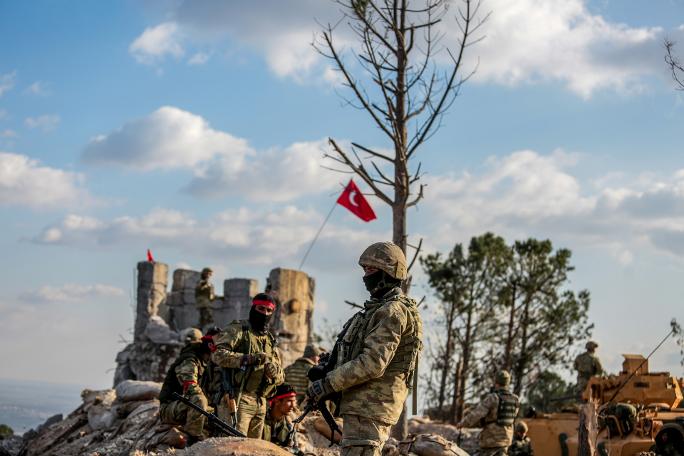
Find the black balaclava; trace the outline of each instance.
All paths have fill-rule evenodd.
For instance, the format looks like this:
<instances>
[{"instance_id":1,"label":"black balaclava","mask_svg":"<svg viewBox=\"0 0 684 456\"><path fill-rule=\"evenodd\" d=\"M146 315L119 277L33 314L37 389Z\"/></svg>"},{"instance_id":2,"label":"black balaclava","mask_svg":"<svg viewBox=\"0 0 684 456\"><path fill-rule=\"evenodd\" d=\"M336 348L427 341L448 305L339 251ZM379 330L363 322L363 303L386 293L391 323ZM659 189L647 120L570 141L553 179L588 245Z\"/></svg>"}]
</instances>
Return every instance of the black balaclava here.
<instances>
[{"instance_id":1,"label":"black balaclava","mask_svg":"<svg viewBox=\"0 0 684 456\"><path fill-rule=\"evenodd\" d=\"M370 274L363 276L363 280L366 288L369 292L372 298L378 299L385 295L390 290L400 285L401 281L390 276L384 270L379 270Z\"/></svg>"},{"instance_id":2,"label":"black balaclava","mask_svg":"<svg viewBox=\"0 0 684 456\"><path fill-rule=\"evenodd\" d=\"M253 297L253 304L250 310L249 317L250 324L255 331L260 332L266 331L273 315L266 315L256 310L255 303L261 303L276 306L273 302L273 298L269 295L265 293L260 293Z\"/></svg>"},{"instance_id":3,"label":"black balaclava","mask_svg":"<svg viewBox=\"0 0 684 456\"><path fill-rule=\"evenodd\" d=\"M253 329L258 332L265 332L273 315L266 315L256 310L256 309L253 305L250 310L249 317L249 321Z\"/></svg>"}]
</instances>

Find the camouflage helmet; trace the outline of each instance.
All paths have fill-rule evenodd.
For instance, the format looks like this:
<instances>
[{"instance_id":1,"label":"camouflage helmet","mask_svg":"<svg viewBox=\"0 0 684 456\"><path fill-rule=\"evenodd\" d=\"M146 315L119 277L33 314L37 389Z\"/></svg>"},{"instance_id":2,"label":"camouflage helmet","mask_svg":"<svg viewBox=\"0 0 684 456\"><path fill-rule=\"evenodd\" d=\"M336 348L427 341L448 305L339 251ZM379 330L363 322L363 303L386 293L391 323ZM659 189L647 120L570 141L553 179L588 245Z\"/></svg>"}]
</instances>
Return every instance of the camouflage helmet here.
<instances>
[{"instance_id":1,"label":"camouflage helmet","mask_svg":"<svg viewBox=\"0 0 684 456\"><path fill-rule=\"evenodd\" d=\"M521 421L517 423L515 427L515 432L518 433L523 434L527 433L528 429L528 425L525 422Z\"/></svg>"},{"instance_id":2,"label":"camouflage helmet","mask_svg":"<svg viewBox=\"0 0 684 456\"><path fill-rule=\"evenodd\" d=\"M198 342L200 341L202 337L202 333L199 329L195 328L188 328L188 329L184 331L182 335L184 342L188 343L193 342Z\"/></svg>"},{"instance_id":3,"label":"camouflage helmet","mask_svg":"<svg viewBox=\"0 0 684 456\"><path fill-rule=\"evenodd\" d=\"M511 378L510 373L506 370L500 370L496 375L495 380L496 384L502 386L508 386L510 382Z\"/></svg>"},{"instance_id":4,"label":"camouflage helmet","mask_svg":"<svg viewBox=\"0 0 684 456\"><path fill-rule=\"evenodd\" d=\"M393 278L400 280L404 280L408 277L406 257L401 249L395 244L391 242L379 242L371 245L364 250L359 259L359 265L369 267L373 267L383 271Z\"/></svg>"},{"instance_id":5,"label":"camouflage helmet","mask_svg":"<svg viewBox=\"0 0 684 456\"><path fill-rule=\"evenodd\" d=\"M598 344L594 341L589 340L585 345L585 348L588 350L592 350L598 347Z\"/></svg>"},{"instance_id":6,"label":"camouflage helmet","mask_svg":"<svg viewBox=\"0 0 684 456\"><path fill-rule=\"evenodd\" d=\"M205 276L209 274L209 273L213 273L213 270L211 268L207 267L206 267L201 270L201 276Z\"/></svg>"}]
</instances>

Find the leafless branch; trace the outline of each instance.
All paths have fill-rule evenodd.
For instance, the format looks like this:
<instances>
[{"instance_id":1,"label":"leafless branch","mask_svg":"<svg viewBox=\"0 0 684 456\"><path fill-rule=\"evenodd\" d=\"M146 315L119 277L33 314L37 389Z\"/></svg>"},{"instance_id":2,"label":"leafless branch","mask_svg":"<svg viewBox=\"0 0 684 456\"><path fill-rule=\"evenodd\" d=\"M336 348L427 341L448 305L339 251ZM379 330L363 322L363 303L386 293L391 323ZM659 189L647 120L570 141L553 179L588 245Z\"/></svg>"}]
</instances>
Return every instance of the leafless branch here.
<instances>
[{"instance_id":1,"label":"leafless branch","mask_svg":"<svg viewBox=\"0 0 684 456\"><path fill-rule=\"evenodd\" d=\"M414 255L407 269L409 271L411 270L414 264L418 258L422 248L423 239L422 237L419 241L418 246L414 247L415 251Z\"/></svg>"},{"instance_id":2,"label":"leafless branch","mask_svg":"<svg viewBox=\"0 0 684 456\"><path fill-rule=\"evenodd\" d=\"M674 50L675 42L665 38L664 44L666 51L665 61L670 68L673 79L677 85L677 90L684 90L684 67L675 55Z\"/></svg>"}]
</instances>

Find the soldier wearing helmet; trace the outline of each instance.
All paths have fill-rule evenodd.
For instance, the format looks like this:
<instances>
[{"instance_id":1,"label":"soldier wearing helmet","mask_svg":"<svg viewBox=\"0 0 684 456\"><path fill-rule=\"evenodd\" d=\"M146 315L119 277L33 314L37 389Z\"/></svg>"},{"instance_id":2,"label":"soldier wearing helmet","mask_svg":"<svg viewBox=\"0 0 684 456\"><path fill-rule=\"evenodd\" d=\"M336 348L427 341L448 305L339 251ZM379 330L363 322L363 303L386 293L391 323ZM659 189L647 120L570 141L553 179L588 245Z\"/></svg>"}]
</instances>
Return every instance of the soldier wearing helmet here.
<instances>
[{"instance_id":1,"label":"soldier wearing helmet","mask_svg":"<svg viewBox=\"0 0 684 456\"><path fill-rule=\"evenodd\" d=\"M474 408L469 411L457 425L458 428L482 427L479 439L480 456L505 456L513 438L513 425L519 410L519 397L509 391L510 375L505 369L496 373L494 389Z\"/></svg>"},{"instance_id":2,"label":"soldier wearing helmet","mask_svg":"<svg viewBox=\"0 0 684 456\"><path fill-rule=\"evenodd\" d=\"M595 352L598 345L595 341L588 341L585 346L586 351L575 358L574 365L575 370L577 370L577 381L576 392L579 401L583 401L583 393L591 377L603 374L603 369L600 361Z\"/></svg>"},{"instance_id":3,"label":"soldier wearing helmet","mask_svg":"<svg viewBox=\"0 0 684 456\"><path fill-rule=\"evenodd\" d=\"M381 454L382 447L389 436L390 427L397 423L413 380L416 364L422 348L422 320L418 312L416 302L402 293L401 284L408 276L406 259L401 249L391 242L380 242L369 246L362 254L358 263L364 270L363 281L371 297L364 304L364 308L352 317L344 326L333 351L330 363L334 367L324 378L312 382L307 390L311 400L319 400L336 392L340 393L339 412L343 417L344 436L340 443L342 456L357 455L372 456Z\"/></svg>"},{"instance_id":4,"label":"soldier wearing helmet","mask_svg":"<svg viewBox=\"0 0 684 456\"><path fill-rule=\"evenodd\" d=\"M213 285L210 281L213 271L210 267L204 267L201 272L201 277L195 288L195 293L196 305L199 315L199 320L198 324L199 328L206 328L214 323L212 312L210 305L212 300L216 298Z\"/></svg>"},{"instance_id":5,"label":"soldier wearing helmet","mask_svg":"<svg viewBox=\"0 0 684 456\"><path fill-rule=\"evenodd\" d=\"M533 456L533 451L530 439L527 435L528 427L526 423L520 420L515 426L515 431L513 441L508 450L508 456Z\"/></svg>"}]
</instances>

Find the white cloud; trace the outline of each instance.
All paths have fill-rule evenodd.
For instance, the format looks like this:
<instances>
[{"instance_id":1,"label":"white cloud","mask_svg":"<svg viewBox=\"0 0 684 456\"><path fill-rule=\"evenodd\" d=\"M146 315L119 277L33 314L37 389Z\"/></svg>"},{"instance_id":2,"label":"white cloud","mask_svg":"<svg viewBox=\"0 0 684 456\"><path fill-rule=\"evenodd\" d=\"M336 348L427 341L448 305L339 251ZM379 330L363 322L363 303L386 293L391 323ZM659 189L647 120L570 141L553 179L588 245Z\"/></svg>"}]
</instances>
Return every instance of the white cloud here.
<instances>
[{"instance_id":1,"label":"white cloud","mask_svg":"<svg viewBox=\"0 0 684 456\"><path fill-rule=\"evenodd\" d=\"M92 202L93 200L82 186L84 178L80 174L40 165L38 161L23 155L5 152L0 152L0 205L11 206L26 206L34 208L51 208L57 206L67 206Z\"/></svg>"},{"instance_id":2,"label":"white cloud","mask_svg":"<svg viewBox=\"0 0 684 456\"><path fill-rule=\"evenodd\" d=\"M36 81L26 88L25 92L33 95L44 96L51 94L48 89L48 85L41 81Z\"/></svg>"},{"instance_id":3,"label":"white cloud","mask_svg":"<svg viewBox=\"0 0 684 456\"><path fill-rule=\"evenodd\" d=\"M511 85L541 81L560 81L573 91L586 98L602 88L623 91L640 90L645 76L661 73L663 28L657 27L631 27L625 24L612 23L589 11L585 0L488 0L484 6L492 12L483 32L487 37L467 55L479 58L480 64L475 80ZM458 32L452 29L451 35Z\"/></svg>"},{"instance_id":4,"label":"white cloud","mask_svg":"<svg viewBox=\"0 0 684 456\"><path fill-rule=\"evenodd\" d=\"M124 216L105 221L86 216L71 214L56 224L45 228L33 241L42 244L88 247L125 245L143 248L150 246L180 249L183 254L201 255L222 261L233 259L241 263L262 265L286 263L293 267L297 263L322 222L322 216L314 210L306 210L291 206L284 206L275 211L240 208L223 211L203 220L197 219L190 214L168 209L155 209L140 217ZM377 236L359 228L349 229L329 224L321 236L318 249L326 254L322 261L334 264L338 254L332 246L339 245L339 239L345 239L345 245L360 249Z\"/></svg>"},{"instance_id":5,"label":"white cloud","mask_svg":"<svg viewBox=\"0 0 684 456\"><path fill-rule=\"evenodd\" d=\"M193 172L193 178L185 189L195 196L212 197L228 195L240 195L253 200L289 201L304 195L324 192L337 184L339 177L321 167L323 151L327 146L324 140L295 143L285 148L275 148L258 152L252 149L245 140L211 128L206 120L199 116L174 107L162 107L147 117L129 122L114 132L96 138L89 143L83 154L84 162L95 164L114 164L142 171L161 169L184 168Z\"/></svg>"},{"instance_id":6,"label":"white cloud","mask_svg":"<svg viewBox=\"0 0 684 456\"><path fill-rule=\"evenodd\" d=\"M27 117L24 122L27 127L33 129L37 128L43 130L41 131L48 132L54 130L59 124L61 120L59 116L54 114L47 115L42 115L35 117Z\"/></svg>"},{"instance_id":7,"label":"white cloud","mask_svg":"<svg viewBox=\"0 0 684 456\"><path fill-rule=\"evenodd\" d=\"M133 41L129 47L129 51L139 63L149 64L153 64L162 60L167 56L178 58L184 56L184 50L180 42L180 36L177 24L173 22L165 22L154 27L146 28L142 34Z\"/></svg>"},{"instance_id":8,"label":"white cloud","mask_svg":"<svg viewBox=\"0 0 684 456\"><path fill-rule=\"evenodd\" d=\"M192 167L217 157L222 157L234 172L241 171L246 156L252 153L245 140L234 137L226 133L212 129L202 117L174 107L165 106L146 117L129 122L119 129L111 133L97 137L88 144L83 154L83 158L87 163L100 164L113 164L145 171L156 169L167 169Z\"/></svg>"},{"instance_id":9,"label":"white cloud","mask_svg":"<svg viewBox=\"0 0 684 456\"><path fill-rule=\"evenodd\" d=\"M15 138L18 136L16 132L13 130L9 129L5 129L5 130L0 131L0 138Z\"/></svg>"},{"instance_id":10,"label":"white cloud","mask_svg":"<svg viewBox=\"0 0 684 456\"><path fill-rule=\"evenodd\" d=\"M618 186L609 184L617 179L616 174L610 179L584 183L568 171L579 157L558 151L546 156L530 150L515 152L505 157L490 159L484 171L477 174L465 174L459 177L441 176L426 178L428 186L424 207L431 213L428 219L432 220L438 217L441 223L433 225L431 235L433 245L450 247L456 238L462 240L486 231L492 231L509 237L540 236L572 241L581 245L603 248L621 264L628 265L634 261L635 249L643 247L676 255L684 252L684 174L681 170L665 178L658 178L652 175L635 178L623 177L625 184Z\"/></svg>"},{"instance_id":11,"label":"white cloud","mask_svg":"<svg viewBox=\"0 0 684 456\"><path fill-rule=\"evenodd\" d=\"M0 75L0 97L5 93L9 91L14 87L15 83L16 75L16 71Z\"/></svg>"},{"instance_id":12,"label":"white cloud","mask_svg":"<svg viewBox=\"0 0 684 456\"><path fill-rule=\"evenodd\" d=\"M43 286L36 290L24 292L19 296L22 301L33 303L50 302L82 302L87 300L92 301L104 297L122 297L126 295L125 291L117 287L103 284L86 285L76 284L66 284L57 287L53 286Z\"/></svg>"},{"instance_id":13,"label":"white cloud","mask_svg":"<svg viewBox=\"0 0 684 456\"><path fill-rule=\"evenodd\" d=\"M252 200L279 202L289 201L305 195L317 194L337 186L339 178L321 166L322 153L328 146L325 140L295 143L284 149L276 148L259 153L250 159L247 166L238 173L228 160L216 160L207 163L196 171L195 176L186 189L191 193L200 196L213 196L242 193Z\"/></svg>"},{"instance_id":14,"label":"white cloud","mask_svg":"<svg viewBox=\"0 0 684 456\"><path fill-rule=\"evenodd\" d=\"M209 61L210 57L210 54L202 52L197 52L199 53L195 53L190 59L189 58L187 63L190 65L201 65L205 64Z\"/></svg>"},{"instance_id":15,"label":"white cloud","mask_svg":"<svg viewBox=\"0 0 684 456\"><path fill-rule=\"evenodd\" d=\"M636 27L610 21L588 10L587 0L488 0L483 3L482 12L491 11L492 15L481 30L486 39L468 50L466 56L472 69L480 61L475 81L509 85L550 81L565 84L569 90L587 98L598 90L608 89L623 92L639 91L644 87L646 77L664 74L665 70L662 64L662 40L665 34L661 27ZM245 47L261 54L275 75L301 80L330 80L334 74L310 44L321 28L320 24L336 24L342 15L336 3L316 0L302 0L295 4L274 0L266 0L256 3L186 0L176 5L168 12L187 42L196 41L225 47L226 38L231 39L235 47ZM454 20L457 12L452 8L441 23L449 44L454 47L458 29ZM340 48L348 47L355 41L344 20L334 31ZM670 31L681 35L681 28Z\"/></svg>"}]
</instances>

